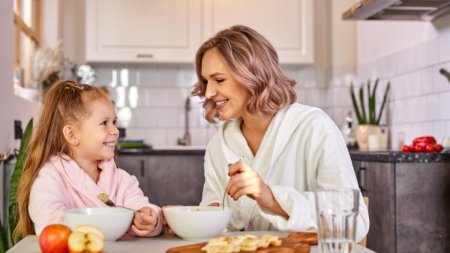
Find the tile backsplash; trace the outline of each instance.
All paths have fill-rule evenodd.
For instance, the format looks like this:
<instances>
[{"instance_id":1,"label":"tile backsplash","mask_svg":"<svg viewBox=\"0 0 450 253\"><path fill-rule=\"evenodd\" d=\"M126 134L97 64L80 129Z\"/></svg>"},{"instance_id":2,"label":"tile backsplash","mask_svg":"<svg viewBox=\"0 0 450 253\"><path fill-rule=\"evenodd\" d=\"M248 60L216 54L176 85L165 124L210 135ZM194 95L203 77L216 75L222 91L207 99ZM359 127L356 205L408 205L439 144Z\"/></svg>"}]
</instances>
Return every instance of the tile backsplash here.
<instances>
[{"instance_id":1,"label":"tile backsplash","mask_svg":"<svg viewBox=\"0 0 450 253\"><path fill-rule=\"evenodd\" d=\"M440 67L450 70L450 44L442 41L450 41L450 36L444 35L382 57L367 63L358 65L356 71L343 69L319 70L313 67L283 66L285 73L297 81L298 102L322 108L336 123L340 129L348 111L352 109L348 86L353 79L357 85L370 79L380 78L377 103L381 102L382 93L388 81L391 81L391 90L383 117L382 124L388 124L390 148L399 148L398 136L403 135L406 143L410 143L414 137L421 135L434 135L439 141L450 135L450 84L439 72ZM147 143L156 147L177 145L177 139L183 137L185 130L185 101L196 78L193 66L173 64L129 65L118 64L104 66L100 65L94 66L97 72L97 83L107 86L116 102L118 109L119 125L127 128L127 139L142 139ZM189 113L189 130L193 146L205 146L210 138L216 133L218 125L209 124L202 116L203 109L198 98L191 98L192 109Z\"/></svg>"},{"instance_id":2,"label":"tile backsplash","mask_svg":"<svg viewBox=\"0 0 450 253\"><path fill-rule=\"evenodd\" d=\"M142 139L147 143L157 147L177 145L177 139L183 137L185 130L185 101L196 79L195 72L193 66L182 64L174 64L128 65L122 64L104 66L100 64L95 66L97 76L96 83L107 87L116 103L118 115L118 125L126 128L126 139ZM306 68L290 66L284 66L284 70L287 75L297 80L298 100L302 103L317 106L325 109L325 97L326 91L324 87L318 87L316 80L321 76L312 68ZM191 109L189 113L189 130L193 146L206 146L207 142L216 132L219 125L209 123L202 117L203 111L200 99L191 97Z\"/></svg>"},{"instance_id":3,"label":"tile backsplash","mask_svg":"<svg viewBox=\"0 0 450 253\"><path fill-rule=\"evenodd\" d=\"M389 80L391 84L391 92L388 101L385 122L387 122L390 130L390 143L392 148L399 148L399 137L404 135L406 144L410 144L413 138L422 135L434 135L439 143L446 137L450 137L450 91L450 84L446 78L439 73L440 68L450 69L450 31L445 34L421 43L359 66L357 73L358 79L363 80L375 77L379 77L384 87ZM383 89L378 89L377 97L381 97Z\"/></svg>"}]
</instances>

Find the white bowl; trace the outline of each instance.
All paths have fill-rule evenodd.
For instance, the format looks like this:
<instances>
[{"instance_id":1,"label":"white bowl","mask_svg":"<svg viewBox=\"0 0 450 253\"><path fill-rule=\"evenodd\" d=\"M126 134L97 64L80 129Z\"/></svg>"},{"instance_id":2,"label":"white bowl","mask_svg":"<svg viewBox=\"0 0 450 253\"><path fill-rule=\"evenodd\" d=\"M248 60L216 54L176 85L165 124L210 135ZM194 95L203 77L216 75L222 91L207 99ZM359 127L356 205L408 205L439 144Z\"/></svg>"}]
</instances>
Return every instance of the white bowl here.
<instances>
[{"instance_id":1,"label":"white bowl","mask_svg":"<svg viewBox=\"0 0 450 253\"><path fill-rule=\"evenodd\" d=\"M233 211L229 208L226 208L210 206L206 207L194 206L175 206L173 207L169 207L163 208L163 214L170 228L179 236L184 239L190 240L193 239L206 239L214 237L220 234L227 227Z\"/></svg>"},{"instance_id":2,"label":"white bowl","mask_svg":"<svg viewBox=\"0 0 450 253\"><path fill-rule=\"evenodd\" d=\"M124 208L116 207L101 207L99 208L85 208L69 209L64 212L64 222L73 230L80 225L91 225L96 227L103 232L105 237L105 241L114 241L126 233L130 226L134 215L133 211Z\"/></svg>"}]
</instances>

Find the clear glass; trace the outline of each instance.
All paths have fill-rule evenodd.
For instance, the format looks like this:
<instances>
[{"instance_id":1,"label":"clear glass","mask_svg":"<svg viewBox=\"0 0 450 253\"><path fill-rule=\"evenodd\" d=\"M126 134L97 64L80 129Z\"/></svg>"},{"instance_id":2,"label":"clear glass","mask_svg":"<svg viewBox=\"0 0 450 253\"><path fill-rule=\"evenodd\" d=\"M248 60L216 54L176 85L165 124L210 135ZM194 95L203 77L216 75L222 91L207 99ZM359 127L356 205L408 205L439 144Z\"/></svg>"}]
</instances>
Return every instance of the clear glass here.
<instances>
[{"instance_id":1,"label":"clear glass","mask_svg":"<svg viewBox=\"0 0 450 253\"><path fill-rule=\"evenodd\" d=\"M351 253L355 252L356 220L358 214L359 198L359 192L357 189L343 188L332 188L328 189L321 189L315 193L318 228L319 250L320 253Z\"/></svg>"}]
</instances>

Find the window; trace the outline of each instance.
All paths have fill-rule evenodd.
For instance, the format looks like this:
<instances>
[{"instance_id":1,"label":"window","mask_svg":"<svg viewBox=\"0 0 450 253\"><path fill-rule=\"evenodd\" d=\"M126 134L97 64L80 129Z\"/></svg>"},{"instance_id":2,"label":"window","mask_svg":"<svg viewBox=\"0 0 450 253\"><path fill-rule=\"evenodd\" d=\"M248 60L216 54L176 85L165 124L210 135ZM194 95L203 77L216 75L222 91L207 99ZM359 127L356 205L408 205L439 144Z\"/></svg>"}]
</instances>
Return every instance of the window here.
<instances>
[{"instance_id":1,"label":"window","mask_svg":"<svg viewBox=\"0 0 450 253\"><path fill-rule=\"evenodd\" d=\"M31 82L31 78L32 58L34 50L40 46L40 14L41 0L14 0L14 18L15 34L14 38L15 46L14 59L15 79L15 83L25 88L34 88Z\"/></svg>"}]
</instances>

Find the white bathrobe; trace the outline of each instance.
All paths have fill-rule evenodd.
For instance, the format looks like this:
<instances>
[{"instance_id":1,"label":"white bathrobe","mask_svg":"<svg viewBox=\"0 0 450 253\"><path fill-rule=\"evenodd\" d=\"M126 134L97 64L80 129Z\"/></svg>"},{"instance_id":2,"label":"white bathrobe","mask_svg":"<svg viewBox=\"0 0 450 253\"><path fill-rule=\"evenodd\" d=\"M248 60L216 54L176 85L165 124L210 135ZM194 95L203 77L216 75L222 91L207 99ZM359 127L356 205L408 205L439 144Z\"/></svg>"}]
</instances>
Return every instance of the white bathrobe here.
<instances>
[{"instance_id":1,"label":"white bathrobe","mask_svg":"<svg viewBox=\"0 0 450 253\"><path fill-rule=\"evenodd\" d=\"M346 187L359 189L350 157L343 137L333 121L320 109L299 104L293 104L289 108L279 111L272 120L255 156L250 149L240 129L241 119L230 121L223 124L217 133L208 144L205 156L205 181L201 205L207 205L214 202L221 203L223 194L229 179L228 174L228 163L233 163L242 158L243 162L256 170L264 181L268 184L281 207L289 216L288 220L282 217L263 210L251 198L244 196L237 201L233 201L230 197L226 198L225 206L230 206L233 210L233 215L229 224L228 230L276 230L297 231L316 230L317 226L314 195L314 191L322 187ZM357 241L361 240L367 233L369 228L368 210L364 203L361 194L357 222Z\"/></svg>"}]
</instances>

